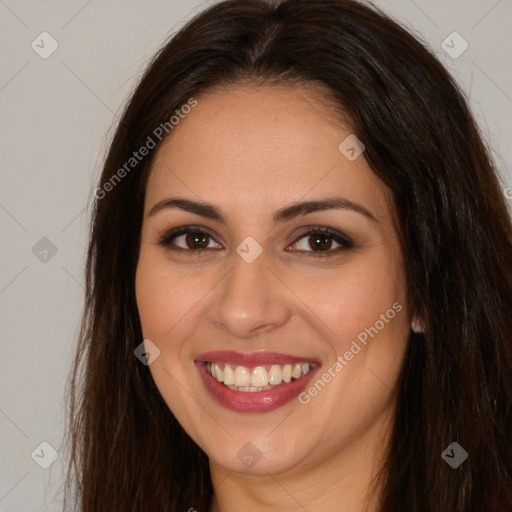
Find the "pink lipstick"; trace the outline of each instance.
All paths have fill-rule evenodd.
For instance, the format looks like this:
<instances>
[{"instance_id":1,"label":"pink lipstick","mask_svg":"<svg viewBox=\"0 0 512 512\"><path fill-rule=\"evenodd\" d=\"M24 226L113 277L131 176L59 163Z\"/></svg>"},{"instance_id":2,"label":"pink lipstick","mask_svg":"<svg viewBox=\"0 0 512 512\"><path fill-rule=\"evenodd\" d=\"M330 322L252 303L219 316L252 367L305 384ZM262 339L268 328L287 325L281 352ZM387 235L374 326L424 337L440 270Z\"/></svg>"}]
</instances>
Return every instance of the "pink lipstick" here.
<instances>
[{"instance_id":1,"label":"pink lipstick","mask_svg":"<svg viewBox=\"0 0 512 512\"><path fill-rule=\"evenodd\" d=\"M229 409L238 412L267 412L287 404L299 395L309 383L320 367L319 362L313 358L292 356L288 354L261 351L257 352L212 351L199 355L194 361L199 371L206 388L214 399L220 404Z\"/></svg>"}]
</instances>

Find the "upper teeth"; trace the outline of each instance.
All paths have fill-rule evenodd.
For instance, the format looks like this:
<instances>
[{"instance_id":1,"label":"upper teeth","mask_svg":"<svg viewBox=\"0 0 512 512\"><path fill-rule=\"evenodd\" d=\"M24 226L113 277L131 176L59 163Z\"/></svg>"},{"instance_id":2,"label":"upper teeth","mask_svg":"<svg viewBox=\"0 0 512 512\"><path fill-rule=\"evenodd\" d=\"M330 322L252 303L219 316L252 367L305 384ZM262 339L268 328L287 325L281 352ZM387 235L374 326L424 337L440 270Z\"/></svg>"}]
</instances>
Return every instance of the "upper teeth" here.
<instances>
[{"instance_id":1,"label":"upper teeth","mask_svg":"<svg viewBox=\"0 0 512 512\"><path fill-rule=\"evenodd\" d=\"M297 379L305 375L310 371L311 367L310 363L263 366L258 366L251 370L243 366L232 366L226 363L222 363L216 362L212 363L208 362L206 365L207 371L218 381L223 383L227 386L242 391L259 391L270 388L283 382L288 383L293 379Z\"/></svg>"}]
</instances>

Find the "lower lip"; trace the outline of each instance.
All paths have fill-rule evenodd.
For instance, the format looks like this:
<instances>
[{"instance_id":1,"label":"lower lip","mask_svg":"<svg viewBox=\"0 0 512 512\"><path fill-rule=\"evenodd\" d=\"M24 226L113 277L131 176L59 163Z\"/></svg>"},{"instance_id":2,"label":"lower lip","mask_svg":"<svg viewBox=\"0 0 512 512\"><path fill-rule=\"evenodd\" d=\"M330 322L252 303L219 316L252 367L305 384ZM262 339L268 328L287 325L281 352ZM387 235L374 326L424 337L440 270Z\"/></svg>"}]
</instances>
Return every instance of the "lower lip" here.
<instances>
[{"instance_id":1,"label":"lower lip","mask_svg":"<svg viewBox=\"0 0 512 512\"><path fill-rule=\"evenodd\" d=\"M199 370L204 383L207 389L215 400L224 407L237 412L268 412L278 408L290 402L300 394L320 367L319 365L315 366L304 376L292 382L281 384L272 389L263 391L251 392L247 392L232 390L216 380L206 371L206 363L201 361L196 361L195 363Z\"/></svg>"}]
</instances>

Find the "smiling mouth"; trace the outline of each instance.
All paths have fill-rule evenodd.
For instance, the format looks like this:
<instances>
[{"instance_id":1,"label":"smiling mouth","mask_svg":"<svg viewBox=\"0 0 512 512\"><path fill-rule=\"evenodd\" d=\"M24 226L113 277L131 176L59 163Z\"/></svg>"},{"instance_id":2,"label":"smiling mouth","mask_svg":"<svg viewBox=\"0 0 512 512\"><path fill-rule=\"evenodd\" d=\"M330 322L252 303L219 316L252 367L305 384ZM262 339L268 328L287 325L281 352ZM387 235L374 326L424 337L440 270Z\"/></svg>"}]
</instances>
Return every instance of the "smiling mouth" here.
<instances>
[{"instance_id":1,"label":"smiling mouth","mask_svg":"<svg viewBox=\"0 0 512 512\"><path fill-rule=\"evenodd\" d=\"M223 407L238 413L264 413L272 411L292 402L303 390L319 371L322 363L310 356L298 356L268 351L244 352L239 352L227 350L218 350L204 353L197 356L194 362L199 372L206 390L215 401Z\"/></svg>"},{"instance_id":2,"label":"smiling mouth","mask_svg":"<svg viewBox=\"0 0 512 512\"><path fill-rule=\"evenodd\" d=\"M300 379L309 373L316 363L304 363L282 364L264 365L252 367L231 364L215 361L217 362L206 362L206 371L211 377L231 390L245 392L259 392L273 389L290 383Z\"/></svg>"}]
</instances>

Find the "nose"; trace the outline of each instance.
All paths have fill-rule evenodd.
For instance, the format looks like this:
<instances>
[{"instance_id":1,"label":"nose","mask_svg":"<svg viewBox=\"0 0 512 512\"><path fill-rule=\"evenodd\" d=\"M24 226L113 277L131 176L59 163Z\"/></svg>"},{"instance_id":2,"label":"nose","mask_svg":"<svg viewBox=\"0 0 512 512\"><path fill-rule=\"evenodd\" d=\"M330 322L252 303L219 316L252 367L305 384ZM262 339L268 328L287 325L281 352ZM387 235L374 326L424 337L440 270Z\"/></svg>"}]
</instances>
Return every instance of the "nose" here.
<instances>
[{"instance_id":1,"label":"nose","mask_svg":"<svg viewBox=\"0 0 512 512\"><path fill-rule=\"evenodd\" d=\"M287 289L281 281L276 278L276 274L269 268L267 259L264 253L252 263L248 263L236 254L233 257L233 265L231 270L220 284L216 301L210 314L210 320L218 327L228 331L232 335L237 338L249 338L255 335L272 331L286 324L291 315L290 309L287 298Z\"/></svg>"}]
</instances>

